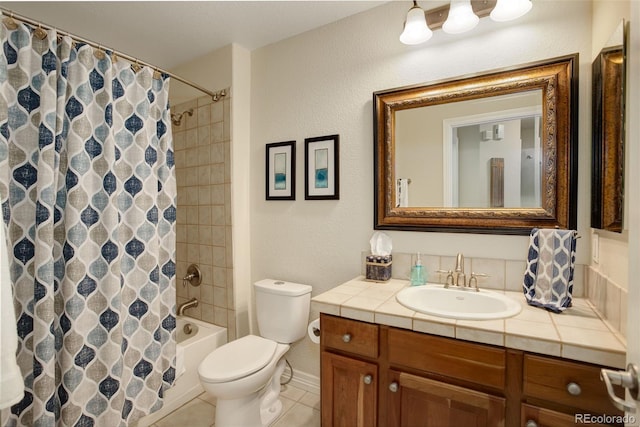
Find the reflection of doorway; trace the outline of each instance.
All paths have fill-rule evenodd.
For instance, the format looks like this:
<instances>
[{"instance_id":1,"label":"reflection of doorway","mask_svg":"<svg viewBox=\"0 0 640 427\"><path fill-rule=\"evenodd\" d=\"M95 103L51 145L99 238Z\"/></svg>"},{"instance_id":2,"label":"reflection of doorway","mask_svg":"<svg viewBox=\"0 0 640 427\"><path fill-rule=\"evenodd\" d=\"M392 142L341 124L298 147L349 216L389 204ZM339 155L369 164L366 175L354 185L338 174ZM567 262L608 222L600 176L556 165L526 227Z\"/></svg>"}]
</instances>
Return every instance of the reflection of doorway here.
<instances>
[{"instance_id":1,"label":"reflection of doorway","mask_svg":"<svg viewBox=\"0 0 640 427\"><path fill-rule=\"evenodd\" d=\"M491 208L492 193L495 199L495 176L492 188L492 158L503 158L504 188L502 189L504 208L532 207L541 207L540 193L541 181L541 155L540 136L541 108L528 107L492 113L453 118L443 121L443 183L444 205L448 207Z\"/></svg>"}]
</instances>

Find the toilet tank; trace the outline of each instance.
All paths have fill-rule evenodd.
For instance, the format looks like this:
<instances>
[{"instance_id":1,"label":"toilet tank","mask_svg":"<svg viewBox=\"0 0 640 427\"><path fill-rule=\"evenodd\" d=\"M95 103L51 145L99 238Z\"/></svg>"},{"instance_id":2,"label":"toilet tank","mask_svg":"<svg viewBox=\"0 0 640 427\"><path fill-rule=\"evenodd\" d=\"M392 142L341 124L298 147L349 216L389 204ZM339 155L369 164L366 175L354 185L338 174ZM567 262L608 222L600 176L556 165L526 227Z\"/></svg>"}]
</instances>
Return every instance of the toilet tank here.
<instances>
[{"instance_id":1,"label":"toilet tank","mask_svg":"<svg viewBox=\"0 0 640 427\"><path fill-rule=\"evenodd\" d=\"M308 320L312 286L271 279L265 279L254 283L257 319L260 336L279 342L289 344L302 339L306 333Z\"/></svg>"}]
</instances>

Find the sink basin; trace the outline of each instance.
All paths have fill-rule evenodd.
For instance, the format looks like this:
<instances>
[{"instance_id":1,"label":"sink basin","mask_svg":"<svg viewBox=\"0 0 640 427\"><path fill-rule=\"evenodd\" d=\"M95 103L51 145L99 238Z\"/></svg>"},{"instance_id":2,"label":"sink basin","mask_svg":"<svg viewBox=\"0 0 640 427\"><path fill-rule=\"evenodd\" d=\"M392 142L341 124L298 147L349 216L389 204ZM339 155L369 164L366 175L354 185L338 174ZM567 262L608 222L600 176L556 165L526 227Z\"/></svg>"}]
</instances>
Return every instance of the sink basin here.
<instances>
[{"instance_id":1,"label":"sink basin","mask_svg":"<svg viewBox=\"0 0 640 427\"><path fill-rule=\"evenodd\" d=\"M396 296L398 302L408 308L428 315L465 320L478 320L499 319L513 316L521 312L521 305L516 301L502 294L482 289L478 292L471 289L462 289L450 288L446 289L441 285L426 285L406 288L399 292Z\"/></svg>"}]
</instances>

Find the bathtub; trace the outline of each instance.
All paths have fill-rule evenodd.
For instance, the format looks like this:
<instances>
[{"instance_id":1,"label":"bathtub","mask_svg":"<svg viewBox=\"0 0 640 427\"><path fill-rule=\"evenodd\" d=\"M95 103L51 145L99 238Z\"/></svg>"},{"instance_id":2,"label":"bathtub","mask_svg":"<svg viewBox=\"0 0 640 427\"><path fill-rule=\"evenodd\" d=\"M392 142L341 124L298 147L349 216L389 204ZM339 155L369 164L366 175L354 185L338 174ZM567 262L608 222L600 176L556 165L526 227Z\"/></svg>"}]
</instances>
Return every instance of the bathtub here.
<instances>
[{"instance_id":1,"label":"bathtub","mask_svg":"<svg viewBox=\"0 0 640 427\"><path fill-rule=\"evenodd\" d=\"M147 427L164 417L200 394L204 392L198 377L198 367L201 362L209 353L227 342L227 330L228 329L185 316L178 316L176 329L177 351L178 355L177 362L176 371L179 375L173 386L166 392L163 406L160 410L142 418L137 422L137 427Z\"/></svg>"}]
</instances>

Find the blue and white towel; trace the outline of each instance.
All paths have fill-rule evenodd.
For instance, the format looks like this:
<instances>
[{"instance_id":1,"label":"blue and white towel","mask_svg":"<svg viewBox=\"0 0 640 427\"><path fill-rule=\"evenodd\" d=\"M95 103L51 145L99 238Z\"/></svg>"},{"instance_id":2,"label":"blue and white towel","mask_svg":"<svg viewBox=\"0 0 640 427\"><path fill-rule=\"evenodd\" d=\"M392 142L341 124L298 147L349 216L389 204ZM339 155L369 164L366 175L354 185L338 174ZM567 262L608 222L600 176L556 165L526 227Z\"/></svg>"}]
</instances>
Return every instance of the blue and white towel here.
<instances>
[{"instance_id":1,"label":"blue and white towel","mask_svg":"<svg viewBox=\"0 0 640 427\"><path fill-rule=\"evenodd\" d=\"M527 268L524 275L523 288L526 299L530 305L544 308L557 313L561 312L571 306L573 285L576 241L576 234L575 230L541 229L534 228L531 232L527 264Z\"/></svg>"}]
</instances>

